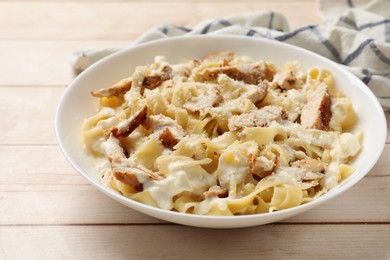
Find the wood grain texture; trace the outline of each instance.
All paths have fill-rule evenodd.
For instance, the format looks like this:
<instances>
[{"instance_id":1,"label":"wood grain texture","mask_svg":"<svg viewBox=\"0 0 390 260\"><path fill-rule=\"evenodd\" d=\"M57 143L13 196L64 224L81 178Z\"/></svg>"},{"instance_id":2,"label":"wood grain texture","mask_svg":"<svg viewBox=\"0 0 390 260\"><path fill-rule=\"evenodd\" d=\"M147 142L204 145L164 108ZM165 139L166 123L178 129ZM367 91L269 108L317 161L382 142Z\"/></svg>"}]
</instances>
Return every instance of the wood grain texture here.
<instances>
[{"instance_id":1,"label":"wood grain texture","mask_svg":"<svg viewBox=\"0 0 390 260\"><path fill-rule=\"evenodd\" d=\"M65 189L68 184L67 190L73 190L74 185L84 185L88 183L78 174L76 170L72 168L63 155L58 146L38 145L31 146L23 145L18 146L10 145L0 145L0 186L0 191L19 191L15 188L21 186L20 191L39 191L43 185L57 185L57 188ZM390 161L385 158L386 154L390 153L390 145L386 145L382 156L372 170L368 173L367 177L390 177ZM20 163L21 158L23 158L23 163Z\"/></svg>"},{"instance_id":2,"label":"wood grain texture","mask_svg":"<svg viewBox=\"0 0 390 260\"><path fill-rule=\"evenodd\" d=\"M67 86L75 77L70 61L74 52L86 48L127 47L144 32L154 26L169 23L191 27L202 21L240 12L272 10L284 14L293 29L310 24L322 24L314 0L182 0L82 0L78 1L58 0L0 0L0 196L0 259L181 259L185 258L196 259L301 259L305 258L326 259L390 259L390 162L390 132L388 136L388 143L379 161L368 175L355 186L340 196L308 212L275 224L243 229L227 230L216 230L186 227L165 222L137 212L110 199L93 187L70 166L58 147L54 131L54 115L59 101ZM386 119L390 123L390 112L386 112Z\"/></svg>"},{"instance_id":3,"label":"wood grain texture","mask_svg":"<svg viewBox=\"0 0 390 260\"><path fill-rule=\"evenodd\" d=\"M106 48L125 47L130 46L132 39L125 41L68 41L38 40L27 41L23 40L0 40L0 66L2 69L0 86L64 86L70 83L75 77L70 61L71 61L73 53L88 48Z\"/></svg>"},{"instance_id":4,"label":"wood grain texture","mask_svg":"<svg viewBox=\"0 0 390 260\"><path fill-rule=\"evenodd\" d=\"M155 26L163 24L173 24L191 27L207 19L214 19L241 12L271 10L283 13L290 22L291 29L308 24L321 23L317 14L315 2L252 2L226 2L221 9L221 3L215 2L181 2L177 1L171 4L155 1L146 4L142 2L116 2L112 3L104 2L86 2L82 3L70 2L47 2L43 5L39 2L25 2L21 5L20 3L0 2L0 10L7 10L0 21L0 39L25 40L37 39L56 40L90 40L94 39L105 40L110 39L123 40L134 39L147 30ZM298 12L292 12L292 10L305 9L305 16Z\"/></svg>"},{"instance_id":5,"label":"wood grain texture","mask_svg":"<svg viewBox=\"0 0 390 260\"><path fill-rule=\"evenodd\" d=\"M15 86L4 86L0 88L0 96L3 98L3 102L0 102L0 112L2 116L2 121L0 125L0 130L2 133L0 136L0 145L20 144L29 145L34 144L53 145L57 143L55 136L54 125L55 112L59 102L60 98L64 92L65 88L60 86L55 87L25 86L27 87ZM390 112L386 113L388 123L390 118ZM388 130L387 143L390 139L389 127Z\"/></svg>"},{"instance_id":6,"label":"wood grain texture","mask_svg":"<svg viewBox=\"0 0 390 260\"><path fill-rule=\"evenodd\" d=\"M388 259L390 255L390 225L308 225L271 225L242 229L233 229L218 230L194 228L182 226L162 225L88 226L20 226L0 227L0 258L11 259L50 259L54 258L69 259L179 259L187 258L206 259L257 259L265 257L269 259L285 259L286 255L290 259ZM15 250L17 244L22 246Z\"/></svg>"},{"instance_id":7,"label":"wood grain texture","mask_svg":"<svg viewBox=\"0 0 390 260\"><path fill-rule=\"evenodd\" d=\"M78 177L59 177L58 184L46 184L0 185L0 223L4 225L31 224L91 224L108 223L112 224L119 223L160 223L163 222L134 211L110 199L93 187L87 184L83 179L77 180ZM329 201L313 210L284 221L290 223L337 223L352 222L366 223L375 222L390 223L390 176L382 177L366 177L354 187L335 199ZM69 184L60 184L62 179L66 180Z\"/></svg>"},{"instance_id":8,"label":"wood grain texture","mask_svg":"<svg viewBox=\"0 0 390 260\"><path fill-rule=\"evenodd\" d=\"M0 144L55 144L56 142L54 127L55 112L60 98L65 88L47 87L0 87L0 95L2 99L0 106L1 121L0 126Z\"/></svg>"},{"instance_id":9,"label":"wood grain texture","mask_svg":"<svg viewBox=\"0 0 390 260\"><path fill-rule=\"evenodd\" d=\"M0 223L5 224L76 224L99 223L160 223L156 219L145 216L117 203L100 193L78 174L67 162L57 146L0 146L0 208ZM390 222L390 182L389 161L382 157L367 177L346 193L314 210L285 221L294 223L306 222L315 223L328 222ZM390 145L385 146L385 155L390 151ZM25 158L23 164L19 163L20 158Z\"/></svg>"},{"instance_id":10,"label":"wood grain texture","mask_svg":"<svg viewBox=\"0 0 390 260\"><path fill-rule=\"evenodd\" d=\"M173 0L175 1L169 0L78 0L77 2L82 3L124 3L122 2L129 3L133 3L135 2L148 4L149 3L162 2L171 4L178 3L210 3L210 0ZM10 3L15 2L38 2L42 3L51 2L51 3L55 2L62 3L71 2L75 2L71 0L0 0L0 2L6 2ZM279 3L287 3L285 4L291 3L291 0L263 0L261 3L271 5L276 2ZM237 3L237 0L214 0L211 2L228 2ZM299 0L295 3L309 3L313 4L313 0ZM258 2L258 0L242 0L241 3L245 3Z\"/></svg>"}]
</instances>

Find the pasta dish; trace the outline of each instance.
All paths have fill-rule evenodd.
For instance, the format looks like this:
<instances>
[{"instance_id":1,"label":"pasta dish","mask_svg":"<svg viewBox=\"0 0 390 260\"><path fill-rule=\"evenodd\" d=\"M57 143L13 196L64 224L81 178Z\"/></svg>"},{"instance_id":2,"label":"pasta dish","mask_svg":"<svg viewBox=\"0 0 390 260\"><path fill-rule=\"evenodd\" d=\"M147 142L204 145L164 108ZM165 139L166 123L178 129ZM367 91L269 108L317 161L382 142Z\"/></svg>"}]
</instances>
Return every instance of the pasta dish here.
<instances>
[{"instance_id":1,"label":"pasta dish","mask_svg":"<svg viewBox=\"0 0 390 260\"><path fill-rule=\"evenodd\" d=\"M163 56L157 56L152 64L136 67L134 72L114 85L92 92L99 100L97 113L84 121L82 130L85 146L93 157L105 185L125 196L136 201L163 209L192 214L225 216L255 214L277 211L297 206L312 201L332 189L355 171L351 164L361 149L362 132L355 127L358 119L350 99L339 90L331 72L318 67L306 68L297 61L287 62L282 70L277 69L272 62L252 59L229 51L211 53L202 59L189 60L178 64L170 64Z\"/></svg>"}]
</instances>

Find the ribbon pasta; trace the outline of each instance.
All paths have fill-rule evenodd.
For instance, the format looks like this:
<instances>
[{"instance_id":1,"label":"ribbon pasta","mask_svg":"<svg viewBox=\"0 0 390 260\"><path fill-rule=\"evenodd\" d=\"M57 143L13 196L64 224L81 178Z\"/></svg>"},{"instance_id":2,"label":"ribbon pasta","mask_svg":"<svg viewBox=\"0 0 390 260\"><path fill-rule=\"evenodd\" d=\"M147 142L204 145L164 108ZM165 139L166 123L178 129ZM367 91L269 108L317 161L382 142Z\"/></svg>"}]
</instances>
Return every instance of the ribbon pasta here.
<instances>
[{"instance_id":1,"label":"ribbon pasta","mask_svg":"<svg viewBox=\"0 0 390 260\"><path fill-rule=\"evenodd\" d=\"M265 213L295 207L314 200L336 186L354 171L351 163L361 149L361 131L354 129L358 118L349 99L338 90L331 72L320 68L305 69L297 62L288 62L283 71L278 71L271 62L257 61L227 51L208 55L203 60L194 60L178 64L170 64L162 57L156 57L154 63L148 66L139 66L131 76L110 87L91 93L100 100L97 113L86 120L81 130L86 148L91 152L105 184L122 195L145 204L164 209L193 214L227 216Z\"/></svg>"}]
</instances>

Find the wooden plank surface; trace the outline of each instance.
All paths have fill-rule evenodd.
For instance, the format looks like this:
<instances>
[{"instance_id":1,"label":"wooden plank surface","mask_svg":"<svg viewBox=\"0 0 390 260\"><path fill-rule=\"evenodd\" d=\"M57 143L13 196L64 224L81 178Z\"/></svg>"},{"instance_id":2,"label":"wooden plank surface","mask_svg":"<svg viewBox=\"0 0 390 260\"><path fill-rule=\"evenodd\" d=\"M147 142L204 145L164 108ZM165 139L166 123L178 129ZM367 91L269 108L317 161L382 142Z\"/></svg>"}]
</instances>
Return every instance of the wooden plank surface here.
<instances>
[{"instance_id":1,"label":"wooden plank surface","mask_svg":"<svg viewBox=\"0 0 390 260\"><path fill-rule=\"evenodd\" d=\"M244 229L226 230L216 230L186 227L165 222L134 211L110 199L93 187L68 164L57 145L54 130L54 119L56 107L67 86L75 77L70 62L73 53L84 48L127 47L144 32L154 26L168 23L191 27L202 21L241 12L272 10L283 13L293 29L310 24L321 24L315 0L241 0L186 0L182 1L162 0L82 0L78 1L56 0L0 0L0 201L0 259L143 259L158 258L181 259L185 257L192 259L283 259L287 257L294 259L310 258L331 259L390 259L390 162L390 134L383 154L378 163L366 177L354 187L338 197L313 210L275 224ZM385 116L390 123L390 111Z\"/></svg>"},{"instance_id":2,"label":"wooden plank surface","mask_svg":"<svg viewBox=\"0 0 390 260\"><path fill-rule=\"evenodd\" d=\"M62 95L65 90L65 86L0 86L0 96L4 98L0 105L0 112L2 116L2 121L0 125L0 130L2 133L0 136L0 144L4 145L15 144L19 145L22 144L29 145L34 144L53 145L57 143L55 135L54 126L55 111ZM387 141L390 141L389 127L388 129ZM386 112L386 116L389 121L390 112Z\"/></svg>"},{"instance_id":3,"label":"wooden plank surface","mask_svg":"<svg viewBox=\"0 0 390 260\"><path fill-rule=\"evenodd\" d=\"M70 63L73 53L86 48L106 48L125 47L130 46L132 39L121 41L114 41L110 40L94 41L68 40L64 41L46 40L33 40L29 41L23 40L0 40L0 66L2 69L0 86L64 86L68 84L74 79L75 75Z\"/></svg>"},{"instance_id":4,"label":"wooden plank surface","mask_svg":"<svg viewBox=\"0 0 390 260\"><path fill-rule=\"evenodd\" d=\"M46 223L65 224L98 223L145 223L155 223L155 219L147 217L113 201L99 192L85 180L68 164L57 146L39 146L35 145L25 146L1 145L0 150L0 194L1 201L0 206L0 223L7 224L42 224ZM349 191L337 198L323 205L317 209L285 221L286 222L364 222L390 222L390 187L390 162L383 156L390 152L390 145L386 145L384 154L372 170L364 179ZM17 163L24 157L24 164ZM39 205L35 201L40 201Z\"/></svg>"},{"instance_id":5,"label":"wooden plank surface","mask_svg":"<svg viewBox=\"0 0 390 260\"><path fill-rule=\"evenodd\" d=\"M68 164L57 146L8 146L0 146L0 195L2 203L0 205L0 223L7 224L33 224L54 223L58 224L71 223L127 223L131 222L141 223L145 220L143 215L135 212L117 203L106 197L91 186ZM382 156L378 163L368 175L368 176L353 188L338 198L329 202L317 209L289 220L286 222L345 222L349 221L358 222L367 222L371 221L390 222L390 203L388 199L390 195L390 162ZM390 145L386 145L385 154L390 151ZM23 164L18 163L21 158L25 158ZM152 223L157 220L148 217ZM27 206L34 204L34 208ZM35 201L41 201L37 205Z\"/></svg>"},{"instance_id":6,"label":"wooden plank surface","mask_svg":"<svg viewBox=\"0 0 390 260\"><path fill-rule=\"evenodd\" d=\"M42 87L31 86L25 87L5 87L0 87L0 95L2 99L0 103L0 112L2 116L0 127L0 144L56 144L54 125L55 111L61 96L65 88L49 87L46 86Z\"/></svg>"},{"instance_id":7,"label":"wooden plank surface","mask_svg":"<svg viewBox=\"0 0 390 260\"><path fill-rule=\"evenodd\" d=\"M91 186L79 183L66 185L62 184L30 185L24 189L22 185L11 185L0 192L0 213L0 221L3 225L32 224L38 225L53 224L116 224L131 223L135 224L150 223L159 223L163 222L134 211L110 199ZM390 177L367 177L350 190L338 197L315 209L284 221L288 223L371 223L390 223L390 178Z\"/></svg>"},{"instance_id":8,"label":"wooden plank surface","mask_svg":"<svg viewBox=\"0 0 390 260\"><path fill-rule=\"evenodd\" d=\"M0 183L5 186L0 188L0 191L5 191L9 185L38 185L44 183L48 185L77 185L86 184L83 178L79 177L79 174L69 165L58 146L24 145L17 146L9 145L0 145L0 173ZM379 178L390 177L390 162L385 156L390 150L390 145L387 144L381 157L378 162L366 177L377 177ZM22 188L31 190L34 186ZM20 163L21 158L23 158L23 163Z\"/></svg>"},{"instance_id":9,"label":"wooden plank surface","mask_svg":"<svg viewBox=\"0 0 390 260\"><path fill-rule=\"evenodd\" d=\"M6 2L0 3L0 10L8 10L2 13L2 18L0 22L0 39L20 39L72 40L110 39L121 40L134 39L147 30L157 25L166 24L174 24L182 26L192 27L202 21L242 12L268 10L283 13L290 22L291 29L308 24L317 24L321 22L317 14L315 2L300 1L288 3L282 2L260 1L256 2L250 1L224 2L222 7L220 2L174 1L170 3L156 1L140 2L85 2L81 3L71 2L47 2L43 4L39 2L26 2L22 3ZM302 10L306 10L305 15L293 10Z\"/></svg>"},{"instance_id":10,"label":"wooden plank surface","mask_svg":"<svg viewBox=\"0 0 390 260\"><path fill-rule=\"evenodd\" d=\"M216 230L167 225L140 225L68 226L14 226L0 227L0 255L7 259L36 259L44 258L49 259L128 259L130 255L132 259L181 259L185 258L194 259L257 259L265 257L269 259L285 259L286 255L290 259L388 259L390 255L390 225L379 224L371 225L340 224L336 225L314 225L310 224L296 225L270 225L252 228ZM16 250L12 250L16 245L22 245Z\"/></svg>"}]
</instances>

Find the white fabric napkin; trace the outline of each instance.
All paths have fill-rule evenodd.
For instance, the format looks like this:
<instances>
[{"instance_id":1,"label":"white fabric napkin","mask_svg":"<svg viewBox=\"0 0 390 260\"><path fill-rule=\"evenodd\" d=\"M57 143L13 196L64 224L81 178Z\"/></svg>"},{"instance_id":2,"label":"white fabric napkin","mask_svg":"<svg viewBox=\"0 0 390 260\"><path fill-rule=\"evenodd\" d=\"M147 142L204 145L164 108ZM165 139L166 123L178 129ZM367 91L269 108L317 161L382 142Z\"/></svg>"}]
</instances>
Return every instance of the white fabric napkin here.
<instances>
[{"instance_id":1,"label":"white fabric napkin","mask_svg":"<svg viewBox=\"0 0 390 260\"><path fill-rule=\"evenodd\" d=\"M251 37L263 37L283 42L301 47L319 54L341 64L368 85L385 109L390 109L390 0L318 0L318 9L324 20L325 25L308 25L290 32L287 20L282 14L270 11L238 14L203 22L193 28L189 28L173 25L166 25L158 26L144 33L134 44L138 44L154 40L173 37L181 37L189 35L210 34L224 34L239 35ZM79 72L85 69L95 62L108 55L120 50L116 48L110 49L89 48L75 53L71 62L74 69Z\"/></svg>"}]
</instances>

